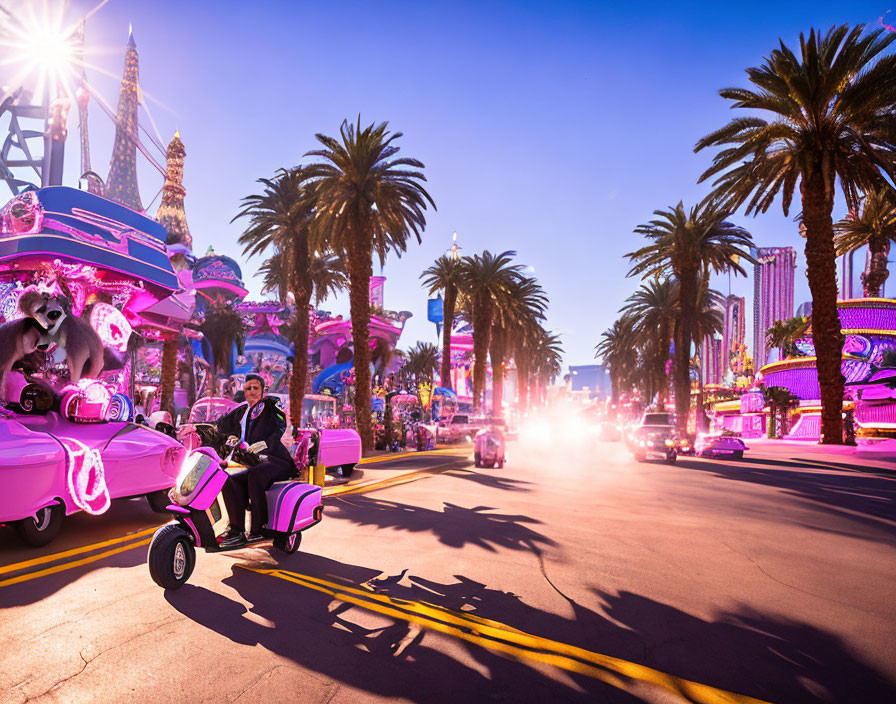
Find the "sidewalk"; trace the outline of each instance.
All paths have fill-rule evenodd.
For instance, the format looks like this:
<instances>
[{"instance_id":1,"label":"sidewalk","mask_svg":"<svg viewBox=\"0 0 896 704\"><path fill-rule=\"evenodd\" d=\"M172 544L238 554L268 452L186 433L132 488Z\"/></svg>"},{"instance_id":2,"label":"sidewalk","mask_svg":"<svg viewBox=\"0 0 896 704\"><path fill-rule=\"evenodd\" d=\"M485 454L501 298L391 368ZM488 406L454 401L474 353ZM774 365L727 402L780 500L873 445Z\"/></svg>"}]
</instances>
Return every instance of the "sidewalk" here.
<instances>
[{"instance_id":1,"label":"sidewalk","mask_svg":"<svg viewBox=\"0 0 896 704\"><path fill-rule=\"evenodd\" d=\"M821 445L812 441L806 441L769 439L764 437L745 440L748 447L747 458L751 457L768 459L822 462L859 469L866 468L871 471L880 470L888 474L896 474L896 440L886 440L854 446L843 446Z\"/></svg>"}]
</instances>

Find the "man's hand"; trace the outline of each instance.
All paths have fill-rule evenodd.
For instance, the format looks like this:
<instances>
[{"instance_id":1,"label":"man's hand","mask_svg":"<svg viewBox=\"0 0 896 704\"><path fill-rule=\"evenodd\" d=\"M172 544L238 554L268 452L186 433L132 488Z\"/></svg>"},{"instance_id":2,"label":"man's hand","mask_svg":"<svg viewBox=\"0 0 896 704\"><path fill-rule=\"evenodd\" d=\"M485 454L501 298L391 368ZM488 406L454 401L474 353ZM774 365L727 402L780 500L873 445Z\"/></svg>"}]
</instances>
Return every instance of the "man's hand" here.
<instances>
[{"instance_id":1,"label":"man's hand","mask_svg":"<svg viewBox=\"0 0 896 704\"><path fill-rule=\"evenodd\" d=\"M259 441L247 447L249 451L257 454L266 449L267 449L267 445L265 441Z\"/></svg>"}]
</instances>

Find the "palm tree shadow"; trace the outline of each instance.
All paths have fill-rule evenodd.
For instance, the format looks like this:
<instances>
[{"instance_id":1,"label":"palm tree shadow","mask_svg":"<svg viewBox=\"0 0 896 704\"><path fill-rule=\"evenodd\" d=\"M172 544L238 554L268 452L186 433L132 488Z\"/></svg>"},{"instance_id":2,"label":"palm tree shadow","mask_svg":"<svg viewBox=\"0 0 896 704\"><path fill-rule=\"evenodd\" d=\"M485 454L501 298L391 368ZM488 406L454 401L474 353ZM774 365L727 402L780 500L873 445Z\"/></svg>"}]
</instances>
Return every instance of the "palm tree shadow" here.
<instances>
[{"instance_id":1,"label":"palm tree shadow","mask_svg":"<svg viewBox=\"0 0 896 704\"><path fill-rule=\"evenodd\" d=\"M410 532L432 532L443 545L460 549L468 545L476 545L490 551L498 549L524 550L537 551L540 545L555 545L554 541L524 524L541 524L528 516L491 513L494 509L486 506L466 508L445 501L442 511L366 496L353 496L349 498L342 497L326 509L328 518L347 520L359 526L372 526Z\"/></svg>"},{"instance_id":2,"label":"palm tree shadow","mask_svg":"<svg viewBox=\"0 0 896 704\"><path fill-rule=\"evenodd\" d=\"M453 582L443 583L406 572L378 579L379 570L332 561L315 555L299 554L288 559L282 567L299 577L306 575L355 586L364 584L406 606L421 602L494 622L537 636L603 654L622 663L635 663L693 682L770 701L803 702L892 702L896 683L860 659L839 637L805 623L741 608L704 619L658 601L626 591L612 593L591 589L601 605L598 611L565 596L573 610L569 616L529 607L518 595L492 588L463 575L455 575ZM473 642L459 641L464 657L440 635L400 617L373 612L314 589L237 568L224 582L252 606L248 607L199 587L188 586L164 596L174 608L202 625L244 646L258 645L336 681L380 696L397 697L417 702L473 700L529 702L634 702L636 697L583 674L564 672L560 679ZM598 660L597 667L619 677L620 673L608 660ZM245 617L249 611L274 625L267 627ZM683 700L692 701L687 691L678 691Z\"/></svg>"},{"instance_id":3,"label":"palm tree shadow","mask_svg":"<svg viewBox=\"0 0 896 704\"><path fill-rule=\"evenodd\" d=\"M451 470L442 474L445 476L449 476L474 482L485 487L516 492L531 492L531 482L497 474L488 474L481 472Z\"/></svg>"},{"instance_id":4,"label":"palm tree shadow","mask_svg":"<svg viewBox=\"0 0 896 704\"><path fill-rule=\"evenodd\" d=\"M475 653L472 663L458 657L454 647L445 647L445 637L410 621L374 612L290 582L265 576L235 566L232 575L223 581L252 606L248 607L199 586L187 585L164 596L171 606L192 620L244 647L260 646L312 672L317 672L335 681L379 696L417 702L497 701L516 702L618 702L622 704L638 701L593 679L582 689L533 669L529 665L466 642L464 653ZM355 586L373 581L380 571L299 553L283 568ZM426 593L432 602L433 592L417 587L405 588L404 593ZM382 592L400 589L393 581L386 579ZM273 627L261 625L258 621L273 623ZM251 614L261 619L247 618Z\"/></svg>"}]
</instances>

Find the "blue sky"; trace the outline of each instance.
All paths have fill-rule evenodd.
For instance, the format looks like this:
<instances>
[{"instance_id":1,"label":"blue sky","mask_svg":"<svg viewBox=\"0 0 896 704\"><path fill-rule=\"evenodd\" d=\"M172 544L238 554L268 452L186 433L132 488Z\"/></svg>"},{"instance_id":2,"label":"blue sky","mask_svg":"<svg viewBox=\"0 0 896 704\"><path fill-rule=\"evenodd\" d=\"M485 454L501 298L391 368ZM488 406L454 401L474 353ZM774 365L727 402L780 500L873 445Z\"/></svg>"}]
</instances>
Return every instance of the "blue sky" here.
<instances>
[{"instance_id":1,"label":"blue sky","mask_svg":"<svg viewBox=\"0 0 896 704\"><path fill-rule=\"evenodd\" d=\"M382 121L402 132L401 151L422 160L438 212L431 212L422 245L411 244L407 253L386 263L386 307L413 311L401 344L436 340L418 278L420 271L449 246L454 230L465 253L511 249L535 271L551 298L547 327L562 333L568 364L591 363L594 344L634 287L622 255L640 245L632 228L650 219L652 211L680 201L691 205L708 191L695 182L711 155L692 153L694 142L732 117L719 88L746 84L744 68L759 64L780 39L793 45L800 31L842 23L875 23L888 7L878 3L594 3L548 2L350 3L110 0L87 24L88 60L120 77L129 22L133 25L141 62L141 81L153 117L166 143L178 128L188 153L185 167L186 207L197 254L209 246L240 260L249 289L258 293L257 261L245 261L235 243L241 227L230 222L242 197L256 191L255 179L300 162L319 131L335 135L343 118ZM802 245L792 218L783 217L778 203L766 216L733 219L750 230L759 246ZM113 128L92 102L90 124L94 170L107 175ZM145 206L161 187L162 177L144 162L140 165L141 193ZM88 76L110 103L117 101L117 82L95 71ZM78 176L77 140L70 140L66 173L69 184ZM801 259L797 280L797 303L809 297ZM68 16L91 9L96 3L73 0ZM733 292L749 295L750 279L734 280ZM346 297L323 307L346 313ZM727 278L716 286L728 292Z\"/></svg>"}]
</instances>

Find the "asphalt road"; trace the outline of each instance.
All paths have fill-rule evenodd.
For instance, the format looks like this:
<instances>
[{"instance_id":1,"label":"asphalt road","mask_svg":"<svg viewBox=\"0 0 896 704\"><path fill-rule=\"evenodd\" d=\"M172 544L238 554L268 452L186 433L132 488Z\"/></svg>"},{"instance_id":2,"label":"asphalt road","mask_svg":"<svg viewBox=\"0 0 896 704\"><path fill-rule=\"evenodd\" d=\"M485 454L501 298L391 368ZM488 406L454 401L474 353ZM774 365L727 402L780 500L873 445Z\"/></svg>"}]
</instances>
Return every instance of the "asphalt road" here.
<instances>
[{"instance_id":1,"label":"asphalt road","mask_svg":"<svg viewBox=\"0 0 896 704\"><path fill-rule=\"evenodd\" d=\"M474 470L467 460L441 454L367 465L361 477L326 498L324 521L306 533L300 552L288 557L266 547L214 555L200 553L189 585L169 594L152 584L146 566L146 543L159 519L139 500L117 501L104 517L70 516L57 541L42 550L22 549L11 531L0 532L0 702L336 702L399 701L594 702L894 702L896 694L896 478L814 466L684 459L675 466L633 462L623 447L540 426L512 447L506 468Z\"/></svg>"}]
</instances>

